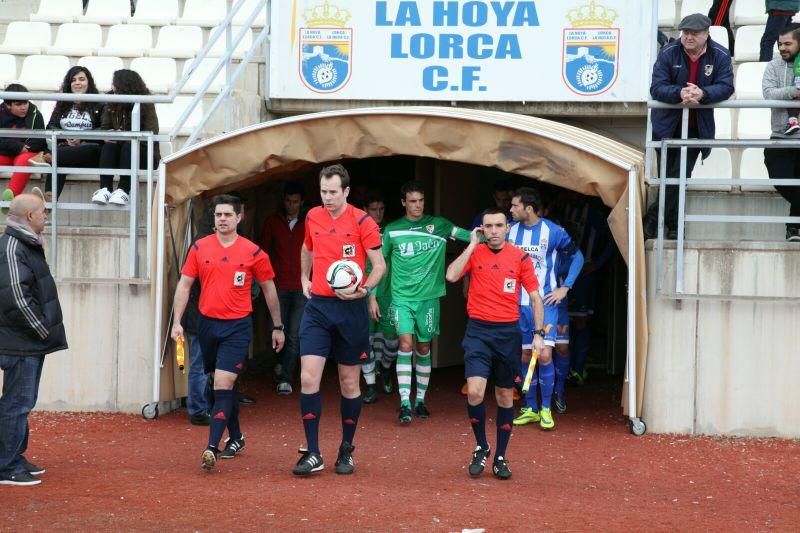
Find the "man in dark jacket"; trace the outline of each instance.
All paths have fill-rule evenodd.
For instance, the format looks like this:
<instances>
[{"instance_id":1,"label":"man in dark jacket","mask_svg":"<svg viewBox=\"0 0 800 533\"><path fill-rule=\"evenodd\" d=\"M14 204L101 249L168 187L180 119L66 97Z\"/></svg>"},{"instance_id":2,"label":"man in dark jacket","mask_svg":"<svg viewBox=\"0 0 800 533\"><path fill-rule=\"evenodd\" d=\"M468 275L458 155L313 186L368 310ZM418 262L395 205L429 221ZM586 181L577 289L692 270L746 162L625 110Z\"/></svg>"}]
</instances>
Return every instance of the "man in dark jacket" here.
<instances>
[{"instance_id":1,"label":"man in dark jacket","mask_svg":"<svg viewBox=\"0 0 800 533\"><path fill-rule=\"evenodd\" d=\"M792 21L793 17L800 9L800 0L765 0L765 8L768 15L767 21L763 35L760 44L760 54L759 61L764 62L770 62L773 58L775 45L781 31Z\"/></svg>"},{"instance_id":2,"label":"man in dark jacket","mask_svg":"<svg viewBox=\"0 0 800 533\"><path fill-rule=\"evenodd\" d=\"M5 231L0 240L0 367L3 371L3 392L0 398L0 484L17 485L33 485L42 482L38 477L45 470L28 462L23 455L27 448L28 438L28 415L35 406L45 355L68 348L56 286L44 256L42 232L47 219L44 203L41 198L30 194L21 194L12 201Z\"/></svg>"},{"instance_id":3,"label":"man in dark jacket","mask_svg":"<svg viewBox=\"0 0 800 533\"><path fill-rule=\"evenodd\" d=\"M681 38L662 48L654 65L650 92L654 99L669 104L710 104L726 100L734 93L732 62L729 51L709 38L710 18L700 13L687 16L680 22ZM654 141L681 137L681 109L654 109L651 114ZM713 139L715 135L714 109L692 109L689 114L688 138ZM678 201L678 186L667 186L665 202L665 221L668 238L677 238ZM680 149L670 149L667 154L666 178L678 178L680 169ZM658 215L658 203L654 202L650 207L645 218L645 238L653 238L656 234ZM688 178L700 153L705 160L710 152L709 147L701 150L689 148L687 152L686 174Z\"/></svg>"}]
</instances>

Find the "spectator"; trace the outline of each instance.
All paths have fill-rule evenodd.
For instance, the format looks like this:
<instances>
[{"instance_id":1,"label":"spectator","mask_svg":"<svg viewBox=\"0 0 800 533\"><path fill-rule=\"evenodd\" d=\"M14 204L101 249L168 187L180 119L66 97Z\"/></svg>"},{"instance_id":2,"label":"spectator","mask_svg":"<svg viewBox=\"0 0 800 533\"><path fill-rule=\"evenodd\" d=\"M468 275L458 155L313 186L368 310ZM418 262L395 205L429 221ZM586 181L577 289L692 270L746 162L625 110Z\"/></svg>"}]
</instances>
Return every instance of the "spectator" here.
<instances>
[{"instance_id":1,"label":"spectator","mask_svg":"<svg viewBox=\"0 0 800 533\"><path fill-rule=\"evenodd\" d=\"M708 38L711 21L707 16L697 13L686 17L680 22L681 38L661 49L654 66L650 92L654 99L669 104L711 104L728 99L734 91L732 62L728 50ZM651 116L653 127L653 139L657 141L667 138L681 138L681 109L653 109ZM694 109L689 112L688 138L713 139L715 135L714 109ZM677 238L678 201L677 186L666 187L665 210L665 223L668 229L667 238ZM645 238L653 238L656 234L658 219L658 203L654 202L647 211L645 218ZM667 178L678 178L680 170L680 150L673 149L667 152ZM697 159L701 152L704 159L710 154L710 148L697 149L689 148L687 152L686 174L689 178Z\"/></svg>"},{"instance_id":2,"label":"spectator","mask_svg":"<svg viewBox=\"0 0 800 533\"><path fill-rule=\"evenodd\" d=\"M730 22L730 10L734 0L714 0L707 16L712 20L712 26L721 26L726 29L728 36L728 48L731 56L734 56L734 33L732 30Z\"/></svg>"},{"instance_id":3,"label":"spectator","mask_svg":"<svg viewBox=\"0 0 800 533\"><path fill-rule=\"evenodd\" d=\"M281 211L267 218L263 225L260 245L274 261L275 279L280 305L281 319L285 329L286 343L280 357L280 364L276 365L277 387L278 394L291 394L298 361L299 345L299 329L306 301L300 279L300 254L305 234L305 228L303 208L304 200L304 190L301 183L290 182L285 185Z\"/></svg>"},{"instance_id":4,"label":"spectator","mask_svg":"<svg viewBox=\"0 0 800 533\"><path fill-rule=\"evenodd\" d=\"M764 62L768 62L772 60L774 55L774 46L782 30L791 22L793 17L800 9L800 0L765 0L765 6L768 16L767 21L760 45L760 56L759 61Z\"/></svg>"},{"instance_id":5,"label":"spectator","mask_svg":"<svg viewBox=\"0 0 800 533\"><path fill-rule=\"evenodd\" d=\"M0 128L7 129L45 129L44 121L41 113L35 105L26 100L18 101L6 101L0 104ZM15 138L0 138L0 165L15 166L27 166L30 160L46 149L47 145L44 138ZM22 193L30 177L31 172L13 172L8 187L2 194L2 201L10 201L16 196ZM4 89L8 92L28 92L27 88L20 84L12 83ZM7 213L9 208L4 208L2 212Z\"/></svg>"},{"instance_id":6,"label":"spectator","mask_svg":"<svg viewBox=\"0 0 800 533\"><path fill-rule=\"evenodd\" d=\"M122 206L128 205L131 180L130 176L120 176L118 188L111 193L113 186L113 175L101 175L100 180L100 189L94 192L91 201L101 205L111 204ZM113 168L126 169L130 168L131 146L133 142L106 140L101 149L99 164L100 168ZM110 103L105 105L102 116L101 130L130 131L132 127L132 103ZM123 95L149 95L150 93L140 75L133 70L121 69L114 72L110 94ZM159 126L154 104L141 104L141 115L140 130L158 133ZM140 168L147 166L147 143L140 141ZM157 166L160 156L158 144L154 142L153 167Z\"/></svg>"},{"instance_id":7,"label":"spectator","mask_svg":"<svg viewBox=\"0 0 800 533\"><path fill-rule=\"evenodd\" d=\"M94 102L73 102L61 101L56 103L47 126L48 129L57 129L71 131L84 131L98 129L101 123L103 104ZM97 140L86 140L63 138L58 141L57 154L57 164L61 167L86 168L97 168L101 150L102 142ZM61 88L61 93L80 94L99 94L90 70L82 66L76 66L69 69L64 78ZM51 154L44 152L31 160L29 164L48 167L51 163ZM49 203L52 199L52 179L46 179L44 200ZM64 186L66 175L62 173L57 177L57 197L61 196Z\"/></svg>"},{"instance_id":8,"label":"spectator","mask_svg":"<svg viewBox=\"0 0 800 533\"><path fill-rule=\"evenodd\" d=\"M32 464L24 457L29 437L28 415L36 403L45 355L68 348L56 286L45 259L43 232L47 218L43 201L39 197L29 194L22 194L12 200L5 230L0 240L0 330L0 368L3 372L3 390L0 399L0 484L15 485L34 485L42 482L38 477L45 469Z\"/></svg>"},{"instance_id":9,"label":"spectator","mask_svg":"<svg viewBox=\"0 0 800 533\"><path fill-rule=\"evenodd\" d=\"M780 56L769 62L765 69L762 84L764 98L771 100L789 100L794 106L800 97L800 91L794 83L794 74L792 66L800 50L800 24L792 23L781 30L778 40ZM795 179L800 173L800 150L790 149L764 148L765 164L771 179ZM771 109L771 138L777 139L790 137L785 133L787 109ZM789 216L800 216L800 188L789 186L776 186L775 188L790 204ZM786 224L786 240L791 241L800 241L800 224Z\"/></svg>"}]
</instances>

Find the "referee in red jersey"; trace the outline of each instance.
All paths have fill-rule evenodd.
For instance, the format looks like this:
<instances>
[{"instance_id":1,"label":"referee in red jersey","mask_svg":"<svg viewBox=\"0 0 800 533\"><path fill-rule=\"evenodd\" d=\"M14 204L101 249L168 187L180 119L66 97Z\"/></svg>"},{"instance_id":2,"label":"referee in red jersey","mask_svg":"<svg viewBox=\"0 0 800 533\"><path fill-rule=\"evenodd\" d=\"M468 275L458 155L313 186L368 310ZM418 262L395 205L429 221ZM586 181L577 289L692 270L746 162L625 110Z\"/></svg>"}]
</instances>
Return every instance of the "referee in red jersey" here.
<instances>
[{"instance_id":1,"label":"referee in red jersey","mask_svg":"<svg viewBox=\"0 0 800 533\"><path fill-rule=\"evenodd\" d=\"M305 307L300 330L301 384L301 411L307 446L300 450L301 456L292 472L296 475L308 475L324 468L318 441L319 421L322 409L319 388L326 360L330 357L337 364L341 395L340 408L342 423L342 436L335 468L336 474L351 474L354 470L353 441L361 409L359 382L362 364L368 361L369 343L369 318L366 298L381 279L386 268L381 248L381 236L378 226L367 213L347 203L351 180L347 171L342 165L331 165L320 171L320 192L323 205L309 210L305 223L306 235L301 251L301 281L304 293L309 300ZM333 262L344 259L356 262L364 272L367 257L373 266L368 277L353 294L333 293L326 279L327 270Z\"/></svg>"},{"instance_id":2,"label":"referee in red jersey","mask_svg":"<svg viewBox=\"0 0 800 533\"><path fill-rule=\"evenodd\" d=\"M237 227L242 217L242 201L228 194L213 198L215 229L216 233L196 241L189 250L175 294L172 339L184 336L181 320L189 298L190 290L196 278L200 280L198 335L206 373L213 373L214 404L212 409L208 445L201 458L202 467L211 471L220 455L224 458L233 458L245 445L238 418L239 408L234 388L239 372L243 369L252 335L252 311L251 288L254 279L261 287L273 322L272 343L277 352L284 346L284 334L280 316L279 302L273 279L275 275L268 255L252 242L237 234ZM218 446L226 427L228 432L227 447L220 453Z\"/></svg>"},{"instance_id":3,"label":"referee in red jersey","mask_svg":"<svg viewBox=\"0 0 800 533\"><path fill-rule=\"evenodd\" d=\"M535 330L541 330L544 319L544 309L535 272L527 253L506 241L509 228L506 212L497 208L490 208L484 211L482 225L472 231L470 245L447 267L446 278L449 282L458 282L466 273L470 274L467 310L469 318L462 344L465 354L465 373L468 391L468 414L477 443L469 469L470 476L480 475L490 454L485 427L486 408L483 402L488 378L493 376L498 407L496 416L497 442L492 472L499 480L512 477L505 455L511 432L514 415L513 404L513 390L517 373L521 332L519 328L519 293L522 288L529 294L533 309ZM540 354L544 343L541 335L534 334L533 346ZM487 242L479 244L481 230Z\"/></svg>"}]
</instances>

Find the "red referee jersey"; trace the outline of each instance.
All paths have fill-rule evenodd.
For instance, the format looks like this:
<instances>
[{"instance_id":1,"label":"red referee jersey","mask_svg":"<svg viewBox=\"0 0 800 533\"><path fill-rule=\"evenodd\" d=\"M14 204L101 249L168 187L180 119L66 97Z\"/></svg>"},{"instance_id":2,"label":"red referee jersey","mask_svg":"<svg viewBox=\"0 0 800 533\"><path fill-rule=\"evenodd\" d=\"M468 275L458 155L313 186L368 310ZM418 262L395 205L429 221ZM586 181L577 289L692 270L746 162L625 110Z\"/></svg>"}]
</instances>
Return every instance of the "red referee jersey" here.
<instances>
[{"instance_id":1,"label":"red referee jersey","mask_svg":"<svg viewBox=\"0 0 800 533\"><path fill-rule=\"evenodd\" d=\"M181 274L194 278L199 278L201 289L199 301L199 310L206 317L221 319L235 319L247 317L252 311L251 286L254 278L257 282L273 279L275 275L268 255L255 244L239 235L234 243L226 248L222 246L216 234L212 234L195 242L191 247Z\"/></svg>"},{"instance_id":2,"label":"red referee jersey","mask_svg":"<svg viewBox=\"0 0 800 533\"><path fill-rule=\"evenodd\" d=\"M345 259L355 261L365 273L366 250L381 248L381 239L379 227L367 213L348 204L344 212L337 218L332 218L328 210L321 206L315 207L308 212L305 223L306 231L304 243L307 249L313 253L312 276L312 293L319 296L335 296L326 279L327 270L334 261Z\"/></svg>"},{"instance_id":3,"label":"red referee jersey","mask_svg":"<svg viewBox=\"0 0 800 533\"><path fill-rule=\"evenodd\" d=\"M534 269L527 253L510 243L505 243L502 249L494 251L483 242L477 246L465 268L464 274L470 274L467 310L469 317L489 322L516 322L519 318L519 294L522 287L528 293L538 290L539 286Z\"/></svg>"}]
</instances>

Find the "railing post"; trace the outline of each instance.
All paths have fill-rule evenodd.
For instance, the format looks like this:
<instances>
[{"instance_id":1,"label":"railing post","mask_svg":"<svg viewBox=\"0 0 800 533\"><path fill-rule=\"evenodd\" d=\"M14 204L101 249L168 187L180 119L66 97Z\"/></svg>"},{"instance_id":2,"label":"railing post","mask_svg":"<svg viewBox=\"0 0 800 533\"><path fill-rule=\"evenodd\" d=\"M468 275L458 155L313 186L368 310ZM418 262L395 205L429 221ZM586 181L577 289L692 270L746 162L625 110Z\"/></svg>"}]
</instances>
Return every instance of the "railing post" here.
<instances>
[{"instance_id":1,"label":"railing post","mask_svg":"<svg viewBox=\"0 0 800 533\"><path fill-rule=\"evenodd\" d=\"M226 100L225 132L230 132L233 128L233 112L232 91L229 91ZM232 61L232 55L229 55L225 65L226 86L231 87L233 70ZM232 50L232 18L226 26L226 50ZM227 0L227 11L230 12L232 5L232 0Z\"/></svg>"},{"instance_id":2,"label":"railing post","mask_svg":"<svg viewBox=\"0 0 800 533\"><path fill-rule=\"evenodd\" d=\"M684 228L685 224L685 200L687 168L687 146L680 146L680 176L678 206L678 226L677 230L676 269L676 293L680 294L684 292L683 287ZM686 140L688 136L688 128L689 108L683 108L681 118L681 139Z\"/></svg>"},{"instance_id":3,"label":"railing post","mask_svg":"<svg viewBox=\"0 0 800 533\"><path fill-rule=\"evenodd\" d=\"M657 294L661 294L662 286L663 269L664 259L664 214L666 190L667 153L666 146L662 140L659 164L660 162L659 176L660 180L659 187L659 195L657 241L657 281L656 290Z\"/></svg>"},{"instance_id":4,"label":"railing post","mask_svg":"<svg viewBox=\"0 0 800 533\"><path fill-rule=\"evenodd\" d=\"M138 184L139 154L139 138L131 139L130 162L130 223L129 268L129 277L136 278L138 267L137 248L138 250L137 220ZM141 120L141 103L133 104L131 119L131 131L136 132L140 132Z\"/></svg>"},{"instance_id":5,"label":"railing post","mask_svg":"<svg viewBox=\"0 0 800 533\"><path fill-rule=\"evenodd\" d=\"M154 141L151 134L147 139L147 171L146 194L146 246L147 250L146 257L146 279L151 280L151 266L150 253L152 249L152 206L153 198L152 194L153 188L152 184L153 174L153 163Z\"/></svg>"},{"instance_id":6,"label":"railing post","mask_svg":"<svg viewBox=\"0 0 800 533\"><path fill-rule=\"evenodd\" d=\"M50 175L52 195L54 200L51 203L51 264L53 272L55 278L58 278L58 261L57 226L57 163L57 133L53 132L51 135L51 144L52 148L51 155L51 171Z\"/></svg>"}]
</instances>

